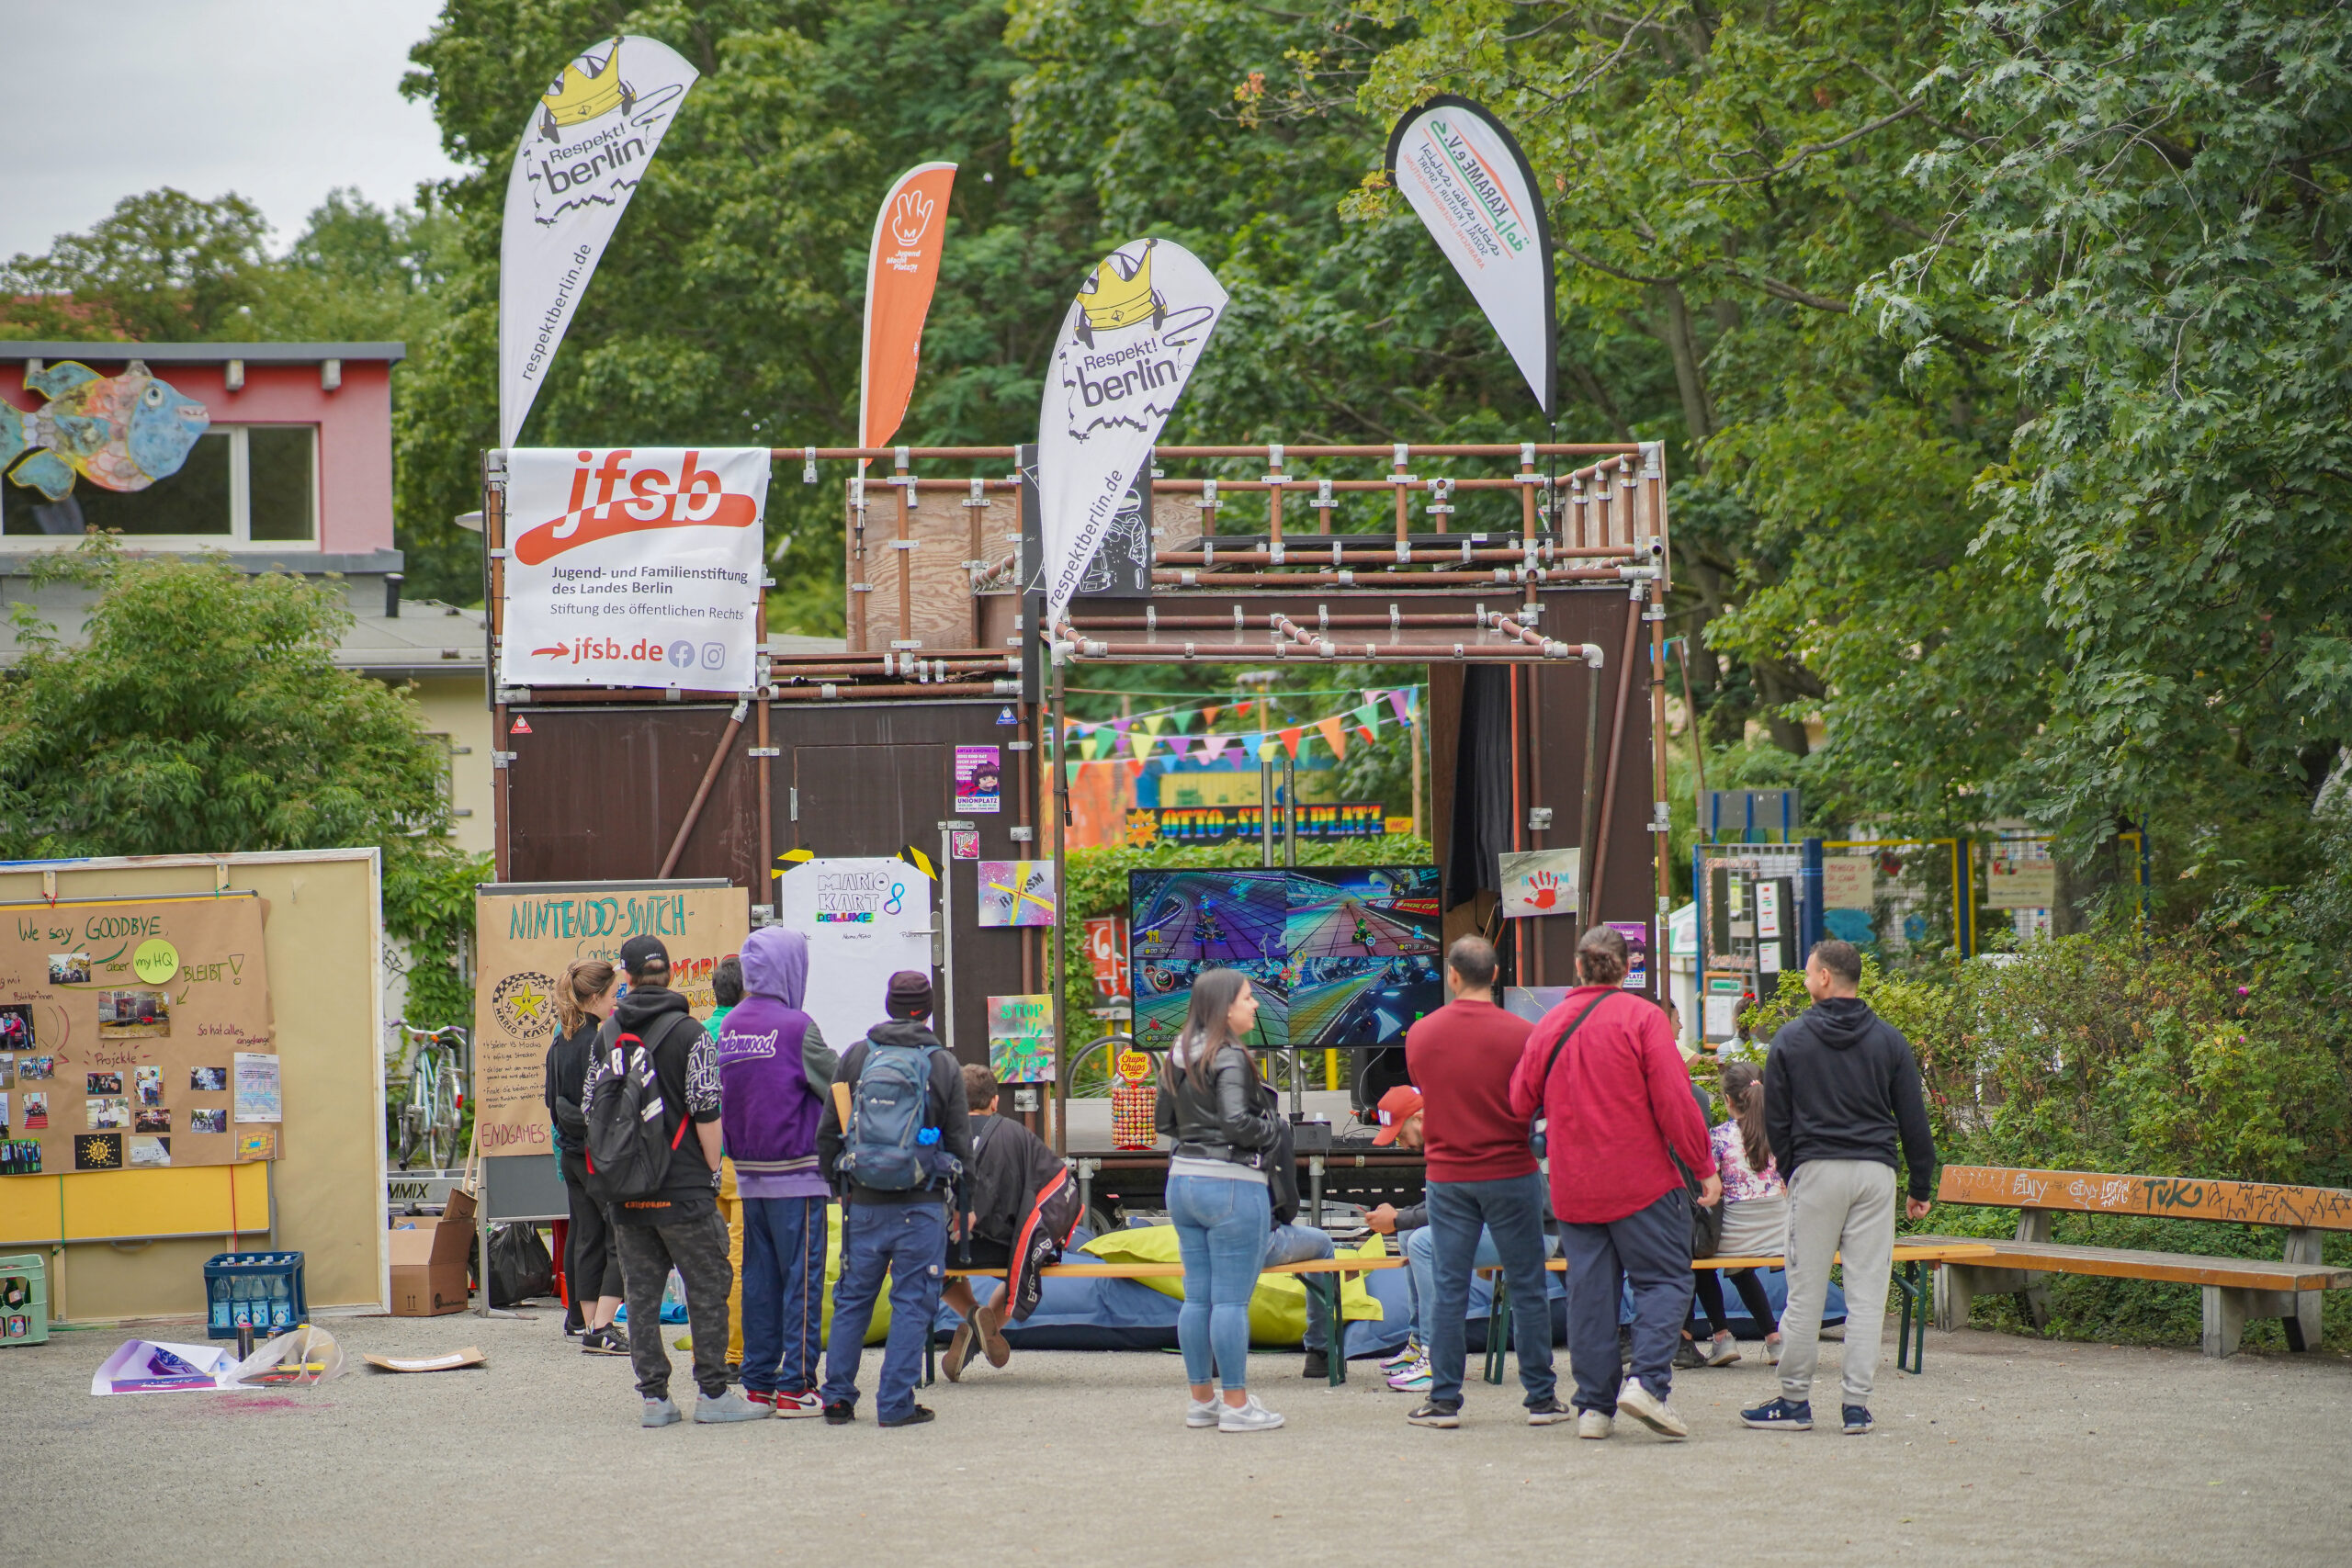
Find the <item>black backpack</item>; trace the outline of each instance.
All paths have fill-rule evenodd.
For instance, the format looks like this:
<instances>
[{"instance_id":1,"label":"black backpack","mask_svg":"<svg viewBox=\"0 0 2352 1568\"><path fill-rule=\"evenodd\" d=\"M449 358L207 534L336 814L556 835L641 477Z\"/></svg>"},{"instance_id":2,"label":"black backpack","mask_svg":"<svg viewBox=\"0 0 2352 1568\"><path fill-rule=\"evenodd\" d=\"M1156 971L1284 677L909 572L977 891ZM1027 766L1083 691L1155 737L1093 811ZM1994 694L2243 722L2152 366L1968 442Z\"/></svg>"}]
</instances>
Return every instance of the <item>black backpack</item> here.
<instances>
[{"instance_id":1,"label":"black backpack","mask_svg":"<svg viewBox=\"0 0 2352 1568\"><path fill-rule=\"evenodd\" d=\"M703 1027L687 1014L670 1014L653 1041L645 1040L633 1032L621 1032L609 1045L600 1037L591 1048L599 1055L591 1061L583 1115L586 1126L585 1186L592 1199L608 1205L650 1198L660 1191L666 1179L671 1156L682 1142L692 1119L684 1106L678 1108L679 1121L675 1134L663 1136L665 1107L653 1060L653 1048L680 1023L697 1029Z\"/></svg>"}]
</instances>

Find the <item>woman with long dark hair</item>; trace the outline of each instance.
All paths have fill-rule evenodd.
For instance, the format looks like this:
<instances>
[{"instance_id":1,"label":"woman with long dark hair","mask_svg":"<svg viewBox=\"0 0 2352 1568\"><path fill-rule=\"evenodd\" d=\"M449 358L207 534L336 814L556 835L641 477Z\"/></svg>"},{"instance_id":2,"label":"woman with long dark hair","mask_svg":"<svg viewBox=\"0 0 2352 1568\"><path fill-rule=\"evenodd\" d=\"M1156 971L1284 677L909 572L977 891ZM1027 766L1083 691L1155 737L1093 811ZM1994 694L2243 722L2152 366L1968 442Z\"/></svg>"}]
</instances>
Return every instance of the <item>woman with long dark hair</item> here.
<instances>
[{"instance_id":1,"label":"woman with long dark hair","mask_svg":"<svg viewBox=\"0 0 2352 1568\"><path fill-rule=\"evenodd\" d=\"M1259 1004L1247 976L1238 969L1213 969L1195 977L1187 1021L1163 1063L1157 1109L1157 1129L1175 1140L1166 1195L1184 1269L1184 1292L1177 1325L1191 1393L1187 1427L1241 1432L1272 1430L1283 1421L1248 1393L1249 1306L1265 1257L1272 1213L1265 1162L1279 1139L1276 1105L1244 1043L1254 1029Z\"/></svg>"},{"instance_id":2,"label":"woman with long dark hair","mask_svg":"<svg viewBox=\"0 0 2352 1568\"><path fill-rule=\"evenodd\" d=\"M571 963L556 988L554 998L559 1032L547 1055L545 1093L569 1206L565 1279L571 1303L567 1313L567 1333L581 1331L583 1353L627 1357L628 1341L613 1325L622 1300L621 1270L605 1209L585 1190L585 1125L582 1089L595 1037L620 994L620 976L614 964L599 958Z\"/></svg>"},{"instance_id":3,"label":"woman with long dark hair","mask_svg":"<svg viewBox=\"0 0 2352 1568\"><path fill-rule=\"evenodd\" d=\"M1761 1070L1755 1063L1736 1059L1724 1065L1720 1083L1732 1117L1711 1130L1711 1144L1724 1183L1724 1220L1718 1257L1783 1256L1788 1224L1788 1199L1764 1133ZM1729 1365L1741 1358L1727 1325L1720 1270L1706 1270L1695 1281L1696 1293L1713 1335L1703 1359L1708 1366ZM1778 1363L1781 1341L1777 1320L1759 1278L1752 1268L1729 1271L1750 1318L1770 1325L1764 1347L1767 1364Z\"/></svg>"}]
</instances>

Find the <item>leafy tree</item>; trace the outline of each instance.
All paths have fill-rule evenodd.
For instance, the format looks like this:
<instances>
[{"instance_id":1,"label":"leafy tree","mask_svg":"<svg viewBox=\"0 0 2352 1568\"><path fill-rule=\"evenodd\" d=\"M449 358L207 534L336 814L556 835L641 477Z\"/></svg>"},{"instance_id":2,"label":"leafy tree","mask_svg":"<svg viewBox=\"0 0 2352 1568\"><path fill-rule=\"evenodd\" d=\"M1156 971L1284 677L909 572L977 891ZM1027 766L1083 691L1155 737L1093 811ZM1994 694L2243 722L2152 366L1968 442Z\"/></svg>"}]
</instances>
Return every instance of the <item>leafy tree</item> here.
<instances>
[{"instance_id":1,"label":"leafy tree","mask_svg":"<svg viewBox=\"0 0 2352 1568\"><path fill-rule=\"evenodd\" d=\"M0 271L0 331L19 339L113 337L149 341L237 335L246 313L262 298L269 265L266 248L268 227L258 209L234 195L207 202L168 187L126 198L86 234L62 236L45 256L18 255Z\"/></svg>"},{"instance_id":2,"label":"leafy tree","mask_svg":"<svg viewBox=\"0 0 2352 1568\"><path fill-rule=\"evenodd\" d=\"M401 694L334 663L337 637L349 616L338 586L273 573L241 573L224 559L121 558L104 545L70 563L100 588L81 644L68 647L24 604L11 610L21 655L0 677L0 857L37 858L382 845L390 861L422 852L447 829L444 759L423 734L415 710Z\"/></svg>"}]
</instances>

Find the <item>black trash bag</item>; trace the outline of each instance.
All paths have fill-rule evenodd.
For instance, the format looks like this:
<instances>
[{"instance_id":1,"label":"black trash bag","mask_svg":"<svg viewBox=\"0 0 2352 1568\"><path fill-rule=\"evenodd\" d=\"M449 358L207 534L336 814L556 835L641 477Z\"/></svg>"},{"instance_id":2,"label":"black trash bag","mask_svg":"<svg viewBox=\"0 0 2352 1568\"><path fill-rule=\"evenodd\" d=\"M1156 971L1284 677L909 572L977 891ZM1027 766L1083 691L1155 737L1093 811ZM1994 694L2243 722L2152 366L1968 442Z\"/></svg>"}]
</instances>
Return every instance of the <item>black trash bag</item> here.
<instances>
[{"instance_id":1,"label":"black trash bag","mask_svg":"<svg viewBox=\"0 0 2352 1568\"><path fill-rule=\"evenodd\" d=\"M489 1296L492 1307L511 1308L528 1299L554 1295L554 1270L552 1258L535 1224L518 1222L494 1225L490 1232Z\"/></svg>"}]
</instances>

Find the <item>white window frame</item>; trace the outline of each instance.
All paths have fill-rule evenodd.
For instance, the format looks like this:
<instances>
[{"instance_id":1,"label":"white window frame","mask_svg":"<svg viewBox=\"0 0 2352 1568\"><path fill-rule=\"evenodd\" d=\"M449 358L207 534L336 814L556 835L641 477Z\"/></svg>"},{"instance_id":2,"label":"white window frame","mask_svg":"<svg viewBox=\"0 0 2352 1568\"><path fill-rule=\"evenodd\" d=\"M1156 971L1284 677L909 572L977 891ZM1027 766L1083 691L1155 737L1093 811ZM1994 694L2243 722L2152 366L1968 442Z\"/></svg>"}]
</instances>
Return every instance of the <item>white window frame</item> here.
<instances>
[{"instance_id":1,"label":"white window frame","mask_svg":"<svg viewBox=\"0 0 2352 1568\"><path fill-rule=\"evenodd\" d=\"M142 550L320 551L323 520L322 468L320 458L320 425L300 422L257 422L251 423L212 425L208 433L229 436L230 529L226 534L124 535L124 547ZM251 536L249 432L255 429L306 429L311 444L312 537L308 540L254 540ZM0 533L0 552L75 548L83 536L11 533ZM12 525L19 509L40 503L37 492L9 479L0 479L0 503ZM83 493L83 482L77 479L76 494Z\"/></svg>"}]
</instances>

